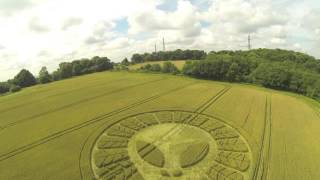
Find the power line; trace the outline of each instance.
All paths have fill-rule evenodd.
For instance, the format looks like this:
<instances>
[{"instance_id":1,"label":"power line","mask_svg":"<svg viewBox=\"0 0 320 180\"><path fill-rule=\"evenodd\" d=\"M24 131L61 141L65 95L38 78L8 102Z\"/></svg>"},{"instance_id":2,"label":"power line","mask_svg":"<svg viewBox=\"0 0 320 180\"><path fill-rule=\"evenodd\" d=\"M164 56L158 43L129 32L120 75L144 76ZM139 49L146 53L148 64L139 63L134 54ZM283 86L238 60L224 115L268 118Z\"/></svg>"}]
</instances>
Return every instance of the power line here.
<instances>
[{"instance_id":1,"label":"power line","mask_svg":"<svg viewBox=\"0 0 320 180\"><path fill-rule=\"evenodd\" d=\"M165 41L163 36L163 51L165 51Z\"/></svg>"},{"instance_id":2,"label":"power line","mask_svg":"<svg viewBox=\"0 0 320 180\"><path fill-rule=\"evenodd\" d=\"M249 50L253 49L252 48L252 38L250 33L249 32L247 39L246 45L244 45L244 43L242 44L237 45L242 48L247 48Z\"/></svg>"},{"instance_id":3,"label":"power line","mask_svg":"<svg viewBox=\"0 0 320 180\"><path fill-rule=\"evenodd\" d=\"M249 33L248 38L248 50L252 49L251 48L251 37Z\"/></svg>"}]
</instances>

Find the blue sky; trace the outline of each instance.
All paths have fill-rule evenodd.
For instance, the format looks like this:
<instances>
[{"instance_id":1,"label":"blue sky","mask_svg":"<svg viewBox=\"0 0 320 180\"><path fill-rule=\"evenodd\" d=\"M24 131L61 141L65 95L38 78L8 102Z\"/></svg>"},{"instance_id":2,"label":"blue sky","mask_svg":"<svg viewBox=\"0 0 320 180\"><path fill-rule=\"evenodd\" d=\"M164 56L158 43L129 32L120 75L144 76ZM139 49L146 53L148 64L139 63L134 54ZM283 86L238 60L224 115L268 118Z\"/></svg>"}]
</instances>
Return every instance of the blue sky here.
<instances>
[{"instance_id":1,"label":"blue sky","mask_svg":"<svg viewBox=\"0 0 320 180\"><path fill-rule=\"evenodd\" d=\"M169 12L174 12L177 8L177 1L173 1L167 0L157 6L157 9Z\"/></svg>"},{"instance_id":2,"label":"blue sky","mask_svg":"<svg viewBox=\"0 0 320 180\"><path fill-rule=\"evenodd\" d=\"M130 58L132 54L153 51L155 45L161 46L163 37L165 38L167 50L173 50L178 48L185 49L202 49L206 51L228 49L232 50L245 49L249 32L252 37L252 48L278 48L289 49L304 52L314 56L320 59L320 0L306 0L302 1L296 0L122 0L112 1L88 0L0 0L0 64L0 81L13 77L20 69L27 68L36 75L42 66L47 66L50 71L55 70L60 62L98 55L107 56L114 61L120 61L125 57Z\"/></svg>"},{"instance_id":3,"label":"blue sky","mask_svg":"<svg viewBox=\"0 0 320 180\"><path fill-rule=\"evenodd\" d=\"M121 32L119 33L127 34L129 26L127 19L128 18L122 18L120 19L116 21L115 20L116 25L114 29L116 32Z\"/></svg>"}]
</instances>

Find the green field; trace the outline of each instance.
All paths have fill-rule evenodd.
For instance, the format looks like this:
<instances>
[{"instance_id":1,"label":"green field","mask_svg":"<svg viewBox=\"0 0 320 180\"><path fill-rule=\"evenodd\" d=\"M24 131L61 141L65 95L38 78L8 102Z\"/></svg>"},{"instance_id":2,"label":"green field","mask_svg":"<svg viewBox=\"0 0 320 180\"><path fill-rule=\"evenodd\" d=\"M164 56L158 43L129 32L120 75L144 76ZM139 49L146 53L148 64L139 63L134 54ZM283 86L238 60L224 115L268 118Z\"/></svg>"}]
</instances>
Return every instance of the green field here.
<instances>
[{"instance_id":1,"label":"green field","mask_svg":"<svg viewBox=\"0 0 320 180\"><path fill-rule=\"evenodd\" d=\"M191 179L240 180L244 179L263 180L317 180L320 175L320 121L319 104L311 99L289 93L285 93L248 85L216 82L169 75L120 72L103 72L27 88L20 92L0 97L0 179L64 179L68 180L91 179Z\"/></svg>"},{"instance_id":2,"label":"green field","mask_svg":"<svg viewBox=\"0 0 320 180\"><path fill-rule=\"evenodd\" d=\"M129 70L136 70L143 66L147 64L158 64L162 65L162 64L167 61L156 61L154 62L147 62L136 64L129 66ZM185 60L178 60L173 61L169 61L172 62L179 70L183 70L182 69L185 63Z\"/></svg>"}]
</instances>

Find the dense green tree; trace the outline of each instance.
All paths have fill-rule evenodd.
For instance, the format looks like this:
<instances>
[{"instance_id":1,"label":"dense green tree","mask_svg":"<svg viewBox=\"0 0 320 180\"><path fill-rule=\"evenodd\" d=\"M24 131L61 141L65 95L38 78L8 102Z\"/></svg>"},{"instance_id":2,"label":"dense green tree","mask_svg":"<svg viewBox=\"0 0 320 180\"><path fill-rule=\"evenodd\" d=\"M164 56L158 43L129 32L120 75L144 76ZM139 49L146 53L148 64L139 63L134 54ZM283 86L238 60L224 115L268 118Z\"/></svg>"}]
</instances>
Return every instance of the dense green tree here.
<instances>
[{"instance_id":1,"label":"dense green tree","mask_svg":"<svg viewBox=\"0 0 320 180\"><path fill-rule=\"evenodd\" d=\"M231 61L231 60L233 56L229 55L229 54L213 53L212 52L208 54L206 58L206 60L220 60Z\"/></svg>"},{"instance_id":2,"label":"dense green tree","mask_svg":"<svg viewBox=\"0 0 320 180\"><path fill-rule=\"evenodd\" d=\"M13 92L11 93L17 92L21 90L21 87L18 85L12 85L10 88L10 92Z\"/></svg>"},{"instance_id":3,"label":"dense green tree","mask_svg":"<svg viewBox=\"0 0 320 180\"><path fill-rule=\"evenodd\" d=\"M42 67L39 73L39 82L42 84L48 83L52 81L52 78L48 71L46 67L44 67L46 66Z\"/></svg>"},{"instance_id":4,"label":"dense green tree","mask_svg":"<svg viewBox=\"0 0 320 180\"><path fill-rule=\"evenodd\" d=\"M176 74L180 71L178 69L173 63L169 62L164 62L163 65L162 72L167 73L171 73Z\"/></svg>"},{"instance_id":5,"label":"dense green tree","mask_svg":"<svg viewBox=\"0 0 320 180\"><path fill-rule=\"evenodd\" d=\"M62 62L64 63L60 63L59 66L58 72L60 73L60 78L63 79L72 77L73 73L72 73L73 68L72 64L67 62Z\"/></svg>"},{"instance_id":6,"label":"dense green tree","mask_svg":"<svg viewBox=\"0 0 320 180\"><path fill-rule=\"evenodd\" d=\"M145 70L150 70L152 66L150 65L152 64L146 64L144 67Z\"/></svg>"},{"instance_id":7,"label":"dense green tree","mask_svg":"<svg viewBox=\"0 0 320 180\"><path fill-rule=\"evenodd\" d=\"M295 71L297 72L291 74L289 89L292 91L300 93L305 93L305 90L303 86L304 82L304 77L303 73L299 72Z\"/></svg>"},{"instance_id":8,"label":"dense green tree","mask_svg":"<svg viewBox=\"0 0 320 180\"><path fill-rule=\"evenodd\" d=\"M227 80L231 82L238 81L240 81L240 69L238 64L234 62L234 63L231 64L226 75Z\"/></svg>"},{"instance_id":9,"label":"dense green tree","mask_svg":"<svg viewBox=\"0 0 320 180\"><path fill-rule=\"evenodd\" d=\"M135 64L138 63L142 63L144 59L143 56L142 56L139 54L133 54L132 59L131 57L131 62Z\"/></svg>"},{"instance_id":10,"label":"dense green tree","mask_svg":"<svg viewBox=\"0 0 320 180\"><path fill-rule=\"evenodd\" d=\"M154 53L134 54L131 59L131 62L135 64L135 63L139 63L151 61L157 61L180 60L198 60L205 59L206 55L207 55L204 51L198 50L184 50L178 49L174 51L162 51L155 53Z\"/></svg>"},{"instance_id":11,"label":"dense green tree","mask_svg":"<svg viewBox=\"0 0 320 180\"><path fill-rule=\"evenodd\" d=\"M81 65L79 60L75 60L77 61L73 61L72 64L72 75L75 76L81 75L83 72L83 68L85 67L81 66Z\"/></svg>"},{"instance_id":12,"label":"dense green tree","mask_svg":"<svg viewBox=\"0 0 320 180\"><path fill-rule=\"evenodd\" d=\"M95 72L99 72L111 69L113 68L113 65L111 61L106 57L102 57L96 56L91 59L85 59L75 60L70 63L68 62L64 62L59 64L59 66L58 70L54 71L52 75L53 79L54 80L58 80L73 77L71 76L76 76Z\"/></svg>"},{"instance_id":13,"label":"dense green tree","mask_svg":"<svg viewBox=\"0 0 320 180\"><path fill-rule=\"evenodd\" d=\"M32 86L36 84L37 84L36 78L27 70L25 69L23 69L14 77L13 82L14 84L23 88L23 87L27 87Z\"/></svg>"},{"instance_id":14,"label":"dense green tree","mask_svg":"<svg viewBox=\"0 0 320 180\"><path fill-rule=\"evenodd\" d=\"M227 51L211 52L207 55L206 60L187 62L183 68L183 73L187 75L202 78L225 81L232 81L254 83L267 87L275 89L287 90L305 95L316 99L320 99L320 75L318 74L320 69L320 62L313 57L302 53L278 49L274 50L268 49L254 49L256 50L244 51Z\"/></svg>"},{"instance_id":15,"label":"dense green tree","mask_svg":"<svg viewBox=\"0 0 320 180\"><path fill-rule=\"evenodd\" d=\"M91 73L94 71L90 70L90 66L91 67L93 63L89 60L91 59L81 59L79 63L81 67L81 73L79 74L86 74Z\"/></svg>"},{"instance_id":16,"label":"dense green tree","mask_svg":"<svg viewBox=\"0 0 320 180\"><path fill-rule=\"evenodd\" d=\"M183 67L182 69L182 73L189 76L193 76L195 71L194 72L195 65L190 61L186 61L186 62Z\"/></svg>"},{"instance_id":17,"label":"dense green tree","mask_svg":"<svg viewBox=\"0 0 320 180\"><path fill-rule=\"evenodd\" d=\"M9 92L10 88L10 84L6 82L0 82L0 94L1 94Z\"/></svg>"},{"instance_id":18,"label":"dense green tree","mask_svg":"<svg viewBox=\"0 0 320 180\"><path fill-rule=\"evenodd\" d=\"M128 59L126 58L124 58L121 63L123 65L128 66L130 63Z\"/></svg>"},{"instance_id":19,"label":"dense green tree","mask_svg":"<svg viewBox=\"0 0 320 180\"><path fill-rule=\"evenodd\" d=\"M290 86L291 72L285 67L278 64L279 63L275 64L265 63L267 64L262 64L254 71L252 75L255 79L255 81L260 82L263 86L272 88L277 89L279 89L288 90Z\"/></svg>"},{"instance_id":20,"label":"dense green tree","mask_svg":"<svg viewBox=\"0 0 320 180\"><path fill-rule=\"evenodd\" d=\"M51 77L52 75L52 80L55 81L57 81L61 79L60 73L59 70L55 70L57 71L53 71Z\"/></svg>"},{"instance_id":21,"label":"dense green tree","mask_svg":"<svg viewBox=\"0 0 320 180\"><path fill-rule=\"evenodd\" d=\"M119 64L114 65L114 70L119 71L128 71L129 70L128 66L122 65L124 64L119 63Z\"/></svg>"},{"instance_id":22,"label":"dense green tree","mask_svg":"<svg viewBox=\"0 0 320 180\"><path fill-rule=\"evenodd\" d=\"M162 69L160 65L161 64L152 64L150 68L150 70L156 72L160 72Z\"/></svg>"},{"instance_id":23,"label":"dense green tree","mask_svg":"<svg viewBox=\"0 0 320 180\"><path fill-rule=\"evenodd\" d=\"M113 64L111 62L107 57L102 57L96 56L92 58L91 61L94 65L90 68L92 69L96 72L99 72L111 69L113 68Z\"/></svg>"},{"instance_id":24,"label":"dense green tree","mask_svg":"<svg viewBox=\"0 0 320 180\"><path fill-rule=\"evenodd\" d=\"M39 73L38 79L40 83L47 83L52 81L56 81L74 76L96 72L98 72L113 69L113 63L106 57L102 57L96 56L91 59L85 59L75 60L71 62L64 62L60 63L58 69L56 70L50 75L46 67L42 67ZM27 70L23 69L12 79L9 80L5 83L0 83L0 94L10 91L16 91L22 88L30 86L35 85L37 82L36 78Z\"/></svg>"},{"instance_id":25,"label":"dense green tree","mask_svg":"<svg viewBox=\"0 0 320 180\"><path fill-rule=\"evenodd\" d=\"M193 60L186 62L182 70L183 74L200 78L219 80L223 81L256 83L266 87L291 91L306 95L313 98L320 100L320 61L311 56L303 53L278 49L256 49L248 51L234 51L226 50L217 52L213 51L207 54L203 51L195 50L182 50L178 49L174 51L162 51L155 53L134 54L131 59L133 64L146 61L171 60ZM70 62L61 63L58 69L52 73L52 80L58 80L74 76L113 69L113 63L106 57L100 57L96 56L91 59L81 59ZM34 85L36 82L32 74L26 70L22 70L15 78L4 83L0 83L0 93L7 92L10 87L14 84L23 87ZM158 64L148 64L140 68L145 71L171 73L175 74L179 72L175 65L169 62L165 62L162 67ZM44 68L39 75L39 81L43 83L48 81L48 73ZM118 64L115 68L127 69L126 65L129 61L125 58L122 63Z\"/></svg>"},{"instance_id":26,"label":"dense green tree","mask_svg":"<svg viewBox=\"0 0 320 180\"><path fill-rule=\"evenodd\" d=\"M142 56L143 58L143 62L154 61L158 61L159 59L156 55L155 53L150 54L148 53L147 53Z\"/></svg>"},{"instance_id":27,"label":"dense green tree","mask_svg":"<svg viewBox=\"0 0 320 180\"><path fill-rule=\"evenodd\" d=\"M140 67L141 72L142 71L146 71L149 72L147 71L154 72L160 72L162 69L160 65L161 64L146 64Z\"/></svg>"}]
</instances>

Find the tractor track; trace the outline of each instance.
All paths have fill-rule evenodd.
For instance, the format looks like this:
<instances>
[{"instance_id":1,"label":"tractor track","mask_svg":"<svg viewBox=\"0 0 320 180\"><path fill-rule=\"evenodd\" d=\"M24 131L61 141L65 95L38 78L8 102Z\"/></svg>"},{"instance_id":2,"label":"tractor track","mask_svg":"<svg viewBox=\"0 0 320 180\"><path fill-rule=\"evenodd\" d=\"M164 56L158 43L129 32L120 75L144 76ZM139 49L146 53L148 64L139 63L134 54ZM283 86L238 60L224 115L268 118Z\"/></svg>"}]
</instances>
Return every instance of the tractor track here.
<instances>
[{"instance_id":1,"label":"tractor track","mask_svg":"<svg viewBox=\"0 0 320 180\"><path fill-rule=\"evenodd\" d=\"M36 90L37 94L41 94L47 92L55 91L55 88L51 89L43 89L46 87L43 86L39 87L38 87L33 90ZM26 97L31 95L27 93L32 93L30 92L25 92L28 94L22 94L17 97L19 98L21 98ZM91 83L94 82L99 82L99 83L103 81L103 79L98 79L91 81ZM5 100L5 101L0 101L0 104L7 103L8 103L7 101L9 101L10 104L11 100ZM105 83L108 83L108 81L105 81ZM70 79L64 79L67 80L72 80ZM91 88L89 87L91 86L87 87L85 88Z\"/></svg>"},{"instance_id":2,"label":"tractor track","mask_svg":"<svg viewBox=\"0 0 320 180\"><path fill-rule=\"evenodd\" d=\"M217 101L226 93L231 89L231 86L226 86L225 88L220 91L212 97L206 102L199 107L195 110L195 113L201 113L203 112L208 108L214 103Z\"/></svg>"},{"instance_id":3,"label":"tractor track","mask_svg":"<svg viewBox=\"0 0 320 180\"><path fill-rule=\"evenodd\" d=\"M190 118L185 120L184 123L187 123L193 120L198 117L198 114L203 112L208 108L215 102L219 99L227 92L231 89L231 86L227 86L221 90L207 101L196 109L194 112L196 114L195 116L191 116ZM181 127L180 128L178 124L177 126L175 126L166 133L168 135L175 134L182 130ZM158 140L161 141L167 137L165 136L166 137L161 137L163 138ZM151 143L153 144L157 143L155 142Z\"/></svg>"},{"instance_id":4,"label":"tractor track","mask_svg":"<svg viewBox=\"0 0 320 180\"><path fill-rule=\"evenodd\" d=\"M162 78L153 81L149 81L121 88L111 91L106 92L102 94L97 95L92 97L85 98L80 100L63 106L41 113L25 118L14 122L3 125L2 126L3 129L6 129L10 127L15 126L22 123L41 117L46 115L64 110L80 104L89 102L96 99L114 94L133 88L157 82L168 79L166 78Z\"/></svg>"},{"instance_id":5,"label":"tractor track","mask_svg":"<svg viewBox=\"0 0 320 180\"><path fill-rule=\"evenodd\" d=\"M118 79L107 81L104 82L94 86L88 87L89 86L73 89L65 92L61 92L44 97L45 99L64 95L68 94L82 90L90 88L93 88L100 87L109 83L111 83L117 81L127 80L127 78L121 78L123 79ZM43 99L37 99L39 100L34 100L26 102L25 102L21 104L4 109L0 110L0 113L4 113L21 107L28 105L34 104L42 100ZM46 90L45 92L47 92Z\"/></svg>"},{"instance_id":6,"label":"tractor track","mask_svg":"<svg viewBox=\"0 0 320 180\"><path fill-rule=\"evenodd\" d=\"M270 95L266 95L265 110L265 114L263 130L261 137L261 143L258 157L256 165L253 174L252 180L266 180L268 175L270 158L271 156L271 152L270 150L272 141L271 134L272 130L271 107L271 100Z\"/></svg>"},{"instance_id":7,"label":"tractor track","mask_svg":"<svg viewBox=\"0 0 320 180\"><path fill-rule=\"evenodd\" d=\"M203 104L196 109L196 111L202 112L204 111L220 98L223 95L232 88L230 87L232 86L225 86L225 87ZM81 167L81 163L82 155L86 145L90 138L94 133L93 131L86 139L82 145L81 149L80 147L79 162L80 176L82 180L84 179L84 174ZM175 131L179 131L180 127L179 129L178 125L173 128L169 130L166 134L174 133L178 133ZM110 126L111 126L119 122L120 121L118 121L111 123ZM93 148L92 146L89 151L90 151L90 154L92 154ZM92 171L92 167L90 162L90 168ZM160 139L157 141L161 141L163 138ZM97 138L93 141L95 142L97 139ZM196 83L191 83L194 84ZM99 137L98 135L97 137ZM152 142L151 144L153 144ZM90 160L90 157L89 158Z\"/></svg>"},{"instance_id":8,"label":"tractor track","mask_svg":"<svg viewBox=\"0 0 320 180\"><path fill-rule=\"evenodd\" d=\"M273 127L272 120L272 103L271 99L272 97L269 97L270 101L269 99L269 129L270 133L269 134L269 138L267 156L267 169L265 174L264 179L268 179L269 171L270 167L270 163L272 154L272 131ZM270 95L272 96L272 94Z\"/></svg>"},{"instance_id":9,"label":"tractor track","mask_svg":"<svg viewBox=\"0 0 320 180\"><path fill-rule=\"evenodd\" d=\"M244 128L248 121L253 108L253 103L255 99L256 98L252 98L250 105L249 111L248 112L243 123L242 123L241 127Z\"/></svg>"},{"instance_id":10,"label":"tractor track","mask_svg":"<svg viewBox=\"0 0 320 180\"><path fill-rule=\"evenodd\" d=\"M196 109L194 112L196 114L195 116L191 116L190 118L185 120L184 123L187 123L193 120L199 116L199 114L203 112L208 108L215 102L220 99L223 95L231 89L231 86L227 86L221 90L207 101ZM167 137L175 134L180 132L181 131L183 127L179 127L179 125L176 125L168 131L167 131L166 135L168 135L163 137L160 139L156 140L150 144L155 144L159 142L160 143L164 141Z\"/></svg>"},{"instance_id":11,"label":"tractor track","mask_svg":"<svg viewBox=\"0 0 320 180\"><path fill-rule=\"evenodd\" d=\"M220 91L211 98L206 102L195 110L194 112L196 115L191 117L191 118L188 119L184 122L186 123L190 122L199 116L199 114L203 113L206 110L211 106L217 101L233 87L229 86L226 86L225 88Z\"/></svg>"},{"instance_id":12,"label":"tractor track","mask_svg":"<svg viewBox=\"0 0 320 180\"><path fill-rule=\"evenodd\" d=\"M168 91L164 92L158 94L142 100L132 104L116 110L96 117L84 122L71 127L57 132L45 137L33 142L21 147L17 148L16 149L4 154L0 154L0 162L15 156L28 150L30 150L38 146L51 141L62 136L66 134L68 134L80 129L101 121L107 118L111 117L127 110L131 109L135 107L151 101L170 93L183 89L191 85L195 84L197 83L193 82L188 84Z\"/></svg>"},{"instance_id":13,"label":"tractor track","mask_svg":"<svg viewBox=\"0 0 320 180\"><path fill-rule=\"evenodd\" d=\"M82 180L84 179L83 176L84 176L82 170L81 165L81 161L83 153L84 150L86 145L90 138L95 132L96 131L94 131L90 133L82 144L80 149L79 158L78 157L79 161L78 164L80 172L80 176ZM169 91L161 93L152 97L152 100L146 101L148 102L164 96L169 94L180 90L199 83L192 82L194 83L190 83L181 87L179 87ZM118 121L111 123L111 125L118 123ZM136 107L137 105L134 105L132 108ZM90 149L90 153L92 150L93 149ZM138 105L140 105L145 103L142 103ZM91 166L90 167L91 169Z\"/></svg>"}]
</instances>

